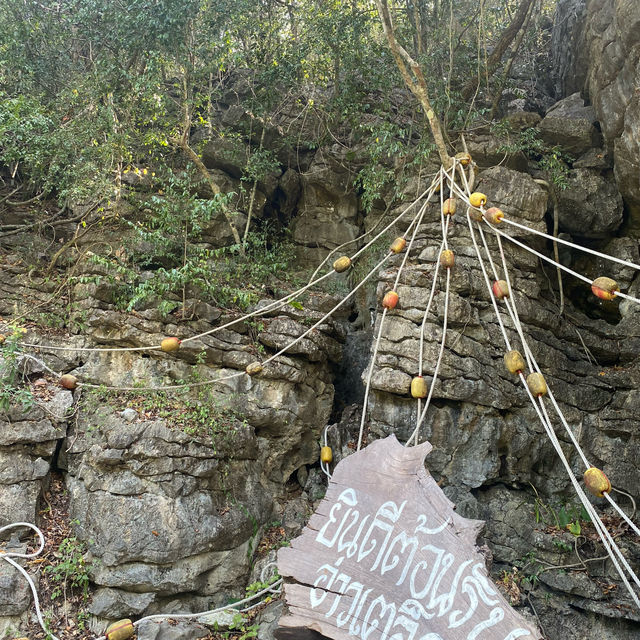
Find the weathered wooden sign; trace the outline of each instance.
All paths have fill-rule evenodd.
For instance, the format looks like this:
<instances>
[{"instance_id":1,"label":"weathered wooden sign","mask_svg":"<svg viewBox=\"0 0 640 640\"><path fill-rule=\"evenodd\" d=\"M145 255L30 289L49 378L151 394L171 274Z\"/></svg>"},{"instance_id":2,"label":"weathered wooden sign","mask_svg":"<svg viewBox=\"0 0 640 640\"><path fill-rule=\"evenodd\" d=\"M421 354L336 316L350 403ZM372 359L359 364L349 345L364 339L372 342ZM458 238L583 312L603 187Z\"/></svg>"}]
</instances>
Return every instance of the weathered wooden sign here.
<instances>
[{"instance_id":1,"label":"weathered wooden sign","mask_svg":"<svg viewBox=\"0 0 640 640\"><path fill-rule=\"evenodd\" d=\"M521 638L539 640L542 636L534 627L512 609L488 577L484 561L474 544L482 522L462 518L453 511L453 506L424 467L424 459L433 447L428 443L406 449L392 435L341 461L336 467L325 498L301 535L278 553L279 572L286 578L285 593L288 614L282 618L276 636L282 640L329 637L338 640L513 640Z\"/></svg>"}]
</instances>

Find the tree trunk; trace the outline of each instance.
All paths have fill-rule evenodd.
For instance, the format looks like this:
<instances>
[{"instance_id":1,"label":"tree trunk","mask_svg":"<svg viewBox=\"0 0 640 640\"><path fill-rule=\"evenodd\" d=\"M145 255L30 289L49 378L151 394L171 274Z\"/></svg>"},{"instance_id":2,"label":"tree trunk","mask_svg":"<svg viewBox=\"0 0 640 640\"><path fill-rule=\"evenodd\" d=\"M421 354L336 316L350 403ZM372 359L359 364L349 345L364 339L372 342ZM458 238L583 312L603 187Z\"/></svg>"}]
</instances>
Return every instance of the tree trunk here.
<instances>
[{"instance_id":1,"label":"tree trunk","mask_svg":"<svg viewBox=\"0 0 640 640\"><path fill-rule=\"evenodd\" d=\"M419 65L401 45L396 40L392 19L388 7L387 0L375 0L376 5L389 46L395 61L407 87L418 99L424 111L430 126L434 140L440 156L441 161L445 168L449 169L453 161L447 150L443 134L442 126L431 105L428 93L427 84Z\"/></svg>"},{"instance_id":2,"label":"tree trunk","mask_svg":"<svg viewBox=\"0 0 640 640\"><path fill-rule=\"evenodd\" d=\"M215 195L221 195L221 190L212 178L206 167L200 158L182 137L181 139L172 139L171 142L182 149L189 159L192 161ZM245 255L244 247L236 227L226 206L222 206L222 212L227 222L233 236L235 242L240 248L241 255Z\"/></svg>"},{"instance_id":3,"label":"tree trunk","mask_svg":"<svg viewBox=\"0 0 640 640\"><path fill-rule=\"evenodd\" d=\"M501 35L493 51L487 61L487 73L491 74L501 61L502 57L507 49L513 41L520 30L528 13L530 7L534 0L522 0L515 15L508 26ZM462 89L462 96L466 101L473 95L476 90L478 83L477 77L472 77Z\"/></svg>"}]
</instances>

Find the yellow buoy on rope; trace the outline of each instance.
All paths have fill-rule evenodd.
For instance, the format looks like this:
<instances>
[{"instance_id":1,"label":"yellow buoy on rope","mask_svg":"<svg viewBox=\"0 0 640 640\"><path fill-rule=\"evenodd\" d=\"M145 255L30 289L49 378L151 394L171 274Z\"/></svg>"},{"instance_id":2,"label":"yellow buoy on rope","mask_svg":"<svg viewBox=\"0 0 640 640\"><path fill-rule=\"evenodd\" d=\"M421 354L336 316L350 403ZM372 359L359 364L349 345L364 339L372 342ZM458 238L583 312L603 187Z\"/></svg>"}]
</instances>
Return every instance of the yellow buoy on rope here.
<instances>
[{"instance_id":1,"label":"yellow buoy on rope","mask_svg":"<svg viewBox=\"0 0 640 640\"><path fill-rule=\"evenodd\" d=\"M428 387L427 382L423 376L417 376L412 379L411 384L411 396L414 398L425 398L428 393Z\"/></svg>"},{"instance_id":2,"label":"yellow buoy on rope","mask_svg":"<svg viewBox=\"0 0 640 640\"><path fill-rule=\"evenodd\" d=\"M352 263L351 259L347 256L342 256L336 260L333 264L333 268L337 273L341 273L349 269Z\"/></svg>"},{"instance_id":3,"label":"yellow buoy on rope","mask_svg":"<svg viewBox=\"0 0 640 640\"><path fill-rule=\"evenodd\" d=\"M443 202L443 211L444 215L451 215L455 214L457 206L456 200L453 198L449 198Z\"/></svg>"},{"instance_id":4,"label":"yellow buoy on rope","mask_svg":"<svg viewBox=\"0 0 640 640\"><path fill-rule=\"evenodd\" d=\"M263 365L259 361L255 361L246 366L245 372L250 376L256 375L263 371Z\"/></svg>"},{"instance_id":5,"label":"yellow buoy on rope","mask_svg":"<svg viewBox=\"0 0 640 640\"><path fill-rule=\"evenodd\" d=\"M448 269L452 268L455 263L455 256L453 251L448 249L442 251L439 259L442 266Z\"/></svg>"},{"instance_id":6,"label":"yellow buoy on rope","mask_svg":"<svg viewBox=\"0 0 640 640\"><path fill-rule=\"evenodd\" d=\"M586 470L583 476L586 488L595 496L600 498L604 497L604 494L610 492L612 488L610 481L603 471L595 467L591 467Z\"/></svg>"},{"instance_id":7,"label":"yellow buoy on rope","mask_svg":"<svg viewBox=\"0 0 640 640\"><path fill-rule=\"evenodd\" d=\"M162 351L169 353L177 351L180 348L181 340L176 337L167 337L162 340L160 346Z\"/></svg>"},{"instance_id":8,"label":"yellow buoy on rope","mask_svg":"<svg viewBox=\"0 0 640 640\"><path fill-rule=\"evenodd\" d=\"M110 625L107 629L105 633L107 640L125 640L132 637L134 635L135 629L131 620L129 619L122 619Z\"/></svg>"},{"instance_id":9,"label":"yellow buoy on rope","mask_svg":"<svg viewBox=\"0 0 640 640\"><path fill-rule=\"evenodd\" d=\"M535 397L540 397L546 395L548 390L547 387L546 382L543 375L537 372L533 372L528 375L526 380L528 388Z\"/></svg>"},{"instance_id":10,"label":"yellow buoy on rope","mask_svg":"<svg viewBox=\"0 0 640 640\"><path fill-rule=\"evenodd\" d=\"M455 155L455 160L459 162L462 166L468 166L472 161L472 156L467 152L460 152Z\"/></svg>"},{"instance_id":11,"label":"yellow buoy on rope","mask_svg":"<svg viewBox=\"0 0 640 640\"><path fill-rule=\"evenodd\" d=\"M478 208L485 205L487 201L487 196L480 192L472 192L469 197L469 201L472 206Z\"/></svg>"},{"instance_id":12,"label":"yellow buoy on rope","mask_svg":"<svg viewBox=\"0 0 640 640\"><path fill-rule=\"evenodd\" d=\"M406 239L402 237L397 237L393 242L390 247L391 252L396 254L401 253L405 249L406 245Z\"/></svg>"},{"instance_id":13,"label":"yellow buoy on rope","mask_svg":"<svg viewBox=\"0 0 640 640\"><path fill-rule=\"evenodd\" d=\"M504 362L507 369L510 373L518 375L524 371L526 367L524 360L520 352L516 350L513 350L506 353L504 357Z\"/></svg>"},{"instance_id":14,"label":"yellow buoy on rope","mask_svg":"<svg viewBox=\"0 0 640 640\"><path fill-rule=\"evenodd\" d=\"M332 462L333 458L332 450L331 447L327 446L323 446L322 448L321 446L321 451L320 456L321 462L328 464Z\"/></svg>"}]
</instances>

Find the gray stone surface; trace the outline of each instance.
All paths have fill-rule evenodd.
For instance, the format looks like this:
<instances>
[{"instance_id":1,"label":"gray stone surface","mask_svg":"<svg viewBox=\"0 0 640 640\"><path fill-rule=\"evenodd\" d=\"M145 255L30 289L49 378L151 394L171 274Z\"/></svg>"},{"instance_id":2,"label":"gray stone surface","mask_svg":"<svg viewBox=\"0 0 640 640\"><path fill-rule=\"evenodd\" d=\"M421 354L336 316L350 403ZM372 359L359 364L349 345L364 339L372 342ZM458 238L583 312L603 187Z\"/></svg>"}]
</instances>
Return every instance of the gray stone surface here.
<instances>
[{"instance_id":1,"label":"gray stone surface","mask_svg":"<svg viewBox=\"0 0 640 640\"><path fill-rule=\"evenodd\" d=\"M120 619L132 616L137 616L144 612L150 604L155 600L155 593L137 593L125 591L120 589L104 588L100 588L95 591L92 597L88 610L93 615L109 619Z\"/></svg>"},{"instance_id":2,"label":"gray stone surface","mask_svg":"<svg viewBox=\"0 0 640 640\"><path fill-rule=\"evenodd\" d=\"M579 54L587 64L585 86L602 127L602 131L608 147L614 154L614 172L621 194L632 210L634 226L638 226L640 217L640 122L640 105L636 93L640 68L640 5L634 0L600 0L588 3L584 25L576 39L580 44Z\"/></svg>"},{"instance_id":3,"label":"gray stone surface","mask_svg":"<svg viewBox=\"0 0 640 640\"><path fill-rule=\"evenodd\" d=\"M568 152L574 155L578 155L587 152L590 148L600 146L601 137L594 124L597 118L594 108L585 105L580 93L577 92L558 102L550 108L538 126L543 140L552 146L558 145L562 147Z\"/></svg>"},{"instance_id":4,"label":"gray stone surface","mask_svg":"<svg viewBox=\"0 0 640 640\"><path fill-rule=\"evenodd\" d=\"M603 238L616 231L623 222L623 204L622 199L614 183L606 179L597 171L593 169L579 168L570 170L566 188L557 190L560 230L578 236L590 238Z\"/></svg>"},{"instance_id":5,"label":"gray stone surface","mask_svg":"<svg viewBox=\"0 0 640 640\"><path fill-rule=\"evenodd\" d=\"M328 251L359 236L358 214L358 201L352 185L353 177L345 167L345 149L336 145L330 149L326 149L316 155L308 171L301 175L302 193L298 206L298 213L292 225L292 237L297 244L307 248L299 253L298 260L302 263L315 266L326 256Z\"/></svg>"},{"instance_id":6,"label":"gray stone surface","mask_svg":"<svg viewBox=\"0 0 640 640\"><path fill-rule=\"evenodd\" d=\"M151 620L142 624L138 627L137 640L190 640L194 638L202 638L209 635L209 629L205 626L193 621L175 620L169 620L161 621Z\"/></svg>"},{"instance_id":7,"label":"gray stone surface","mask_svg":"<svg viewBox=\"0 0 640 640\"><path fill-rule=\"evenodd\" d=\"M18 616L24 612L31 606L32 596L29 586L21 574L12 566L8 563L0 560L0 624L4 616L10 617ZM7 545L3 545L3 550L21 553L26 553L26 545L21 545L13 546ZM24 567L24 560L16 559L19 564Z\"/></svg>"}]
</instances>

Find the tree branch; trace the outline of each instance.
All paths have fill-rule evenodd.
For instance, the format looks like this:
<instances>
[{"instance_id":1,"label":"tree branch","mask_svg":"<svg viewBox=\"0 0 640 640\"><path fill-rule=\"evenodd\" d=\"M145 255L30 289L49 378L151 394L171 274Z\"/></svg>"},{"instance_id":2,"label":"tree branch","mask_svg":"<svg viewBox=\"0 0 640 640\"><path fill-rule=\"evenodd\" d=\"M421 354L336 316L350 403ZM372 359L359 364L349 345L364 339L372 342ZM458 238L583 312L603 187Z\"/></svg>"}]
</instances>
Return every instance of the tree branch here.
<instances>
[{"instance_id":1,"label":"tree branch","mask_svg":"<svg viewBox=\"0 0 640 640\"><path fill-rule=\"evenodd\" d=\"M447 150L440 121L433 109L430 102L426 81L419 65L406 50L397 41L388 5L386 0L375 0L377 9L382 23L384 33L395 61L406 85L409 89L418 99L426 115L442 163L447 170L452 165L452 159Z\"/></svg>"}]
</instances>

